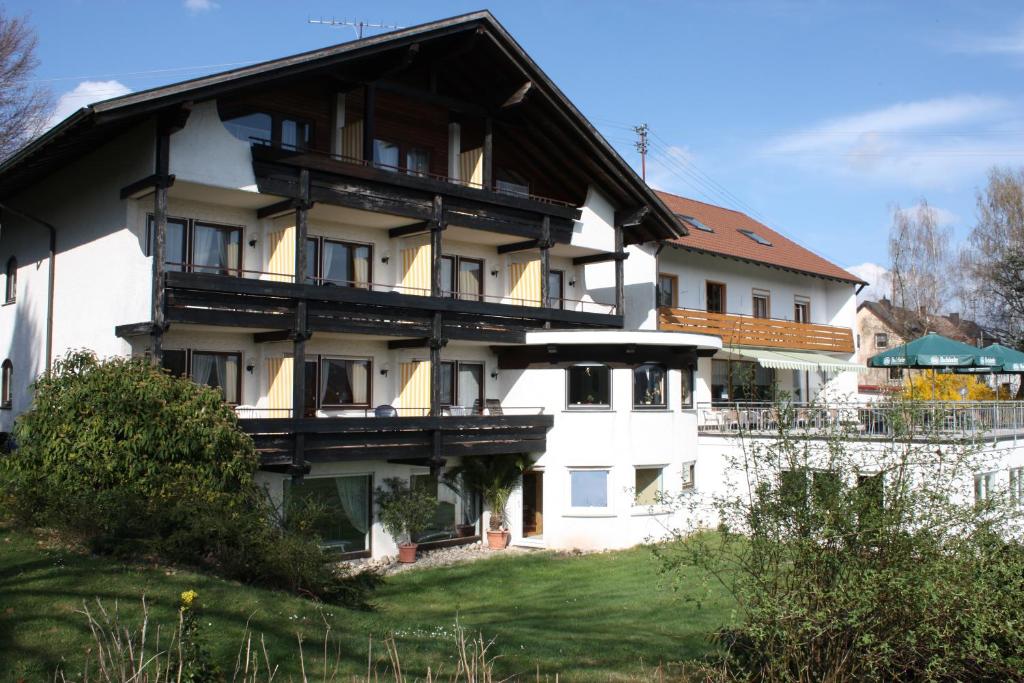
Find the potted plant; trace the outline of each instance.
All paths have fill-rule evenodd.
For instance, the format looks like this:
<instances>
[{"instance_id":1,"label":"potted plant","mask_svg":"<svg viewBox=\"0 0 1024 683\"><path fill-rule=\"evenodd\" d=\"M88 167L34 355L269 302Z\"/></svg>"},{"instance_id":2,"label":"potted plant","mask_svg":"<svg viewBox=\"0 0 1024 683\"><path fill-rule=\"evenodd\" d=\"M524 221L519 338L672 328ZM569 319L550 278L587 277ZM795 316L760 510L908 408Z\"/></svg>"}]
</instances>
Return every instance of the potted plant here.
<instances>
[{"instance_id":1,"label":"potted plant","mask_svg":"<svg viewBox=\"0 0 1024 683\"><path fill-rule=\"evenodd\" d=\"M436 498L421 490L411 488L405 480L398 478L388 478L376 490L376 494L382 526L396 541L399 551L398 561L404 563L412 563L416 561L416 553L418 545L412 540L430 524L434 517L438 504Z\"/></svg>"},{"instance_id":2,"label":"potted plant","mask_svg":"<svg viewBox=\"0 0 1024 683\"><path fill-rule=\"evenodd\" d=\"M509 534L505 521L505 509L510 496L518 483L522 472L530 465L530 461L523 455L500 455L487 457L467 457L457 466L450 469L445 476L449 485L479 494L490 509L491 514L487 535L489 547L494 550L505 548L508 544Z\"/></svg>"}]
</instances>

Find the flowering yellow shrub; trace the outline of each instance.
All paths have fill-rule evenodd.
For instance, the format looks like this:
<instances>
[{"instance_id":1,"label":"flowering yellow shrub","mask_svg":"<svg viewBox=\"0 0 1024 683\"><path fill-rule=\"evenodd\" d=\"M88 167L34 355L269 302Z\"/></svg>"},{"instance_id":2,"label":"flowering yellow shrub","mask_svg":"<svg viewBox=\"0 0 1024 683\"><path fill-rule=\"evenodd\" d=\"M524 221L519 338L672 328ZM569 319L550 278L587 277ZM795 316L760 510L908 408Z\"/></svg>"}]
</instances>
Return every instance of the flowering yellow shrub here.
<instances>
[{"instance_id":1,"label":"flowering yellow shrub","mask_svg":"<svg viewBox=\"0 0 1024 683\"><path fill-rule=\"evenodd\" d=\"M902 395L906 398L921 400L954 401L966 400L973 401L995 400L997 394L978 375L939 373L933 370L910 371L910 378L904 381ZM1004 400L1010 398L1005 390L1001 390L999 398Z\"/></svg>"}]
</instances>

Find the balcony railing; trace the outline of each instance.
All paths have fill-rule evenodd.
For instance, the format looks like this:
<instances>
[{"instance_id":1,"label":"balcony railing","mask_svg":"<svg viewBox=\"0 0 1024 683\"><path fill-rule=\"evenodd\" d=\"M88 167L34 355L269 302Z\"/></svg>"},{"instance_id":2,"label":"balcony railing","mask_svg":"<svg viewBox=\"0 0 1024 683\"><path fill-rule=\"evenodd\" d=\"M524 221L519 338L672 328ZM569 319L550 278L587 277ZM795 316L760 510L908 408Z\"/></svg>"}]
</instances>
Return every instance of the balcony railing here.
<instances>
[{"instance_id":1,"label":"balcony railing","mask_svg":"<svg viewBox=\"0 0 1024 683\"><path fill-rule=\"evenodd\" d=\"M722 337L724 347L737 346L746 346L843 353L854 353L853 332L849 328L727 313L717 313L694 309L664 307L659 309L659 330L712 335Z\"/></svg>"},{"instance_id":2,"label":"balcony railing","mask_svg":"<svg viewBox=\"0 0 1024 683\"><path fill-rule=\"evenodd\" d=\"M956 401L952 402L929 401L908 403L804 403L780 404L749 402L739 402L727 404L697 404L698 431L704 434L767 436L778 433L783 428L805 436L820 436L839 435L846 438L883 438L1016 439L1024 436L1024 402L1002 401L978 402Z\"/></svg>"}]
</instances>

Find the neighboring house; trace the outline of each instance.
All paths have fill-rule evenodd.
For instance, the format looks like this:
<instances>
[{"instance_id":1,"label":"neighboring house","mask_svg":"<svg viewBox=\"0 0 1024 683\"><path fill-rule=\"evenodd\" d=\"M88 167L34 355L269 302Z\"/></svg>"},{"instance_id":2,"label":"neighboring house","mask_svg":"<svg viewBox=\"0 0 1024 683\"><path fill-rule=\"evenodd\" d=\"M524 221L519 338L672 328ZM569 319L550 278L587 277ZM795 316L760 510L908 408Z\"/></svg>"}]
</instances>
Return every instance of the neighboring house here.
<instances>
[{"instance_id":1,"label":"neighboring house","mask_svg":"<svg viewBox=\"0 0 1024 683\"><path fill-rule=\"evenodd\" d=\"M805 401L828 389L842 396L856 388L853 336L856 278L743 214L650 190L488 12L478 12L109 100L80 110L0 165L0 259L6 263L6 304L0 307L0 356L3 366L0 432L31 404L30 384L56 357L85 346L104 356L145 355L172 372L220 389L261 453L260 481L280 501L298 480L333 513L322 535L344 557L393 555L396 547L377 521L372 489L385 477L399 476L434 493L443 505L423 544L464 543L455 526L483 524L479 499L456 495L438 477L461 458L525 452L535 461L509 505L513 543L552 548L632 546L676 522L652 505L659 492L715 491L721 486L721 451L779 389Z\"/></svg>"},{"instance_id":2,"label":"neighboring house","mask_svg":"<svg viewBox=\"0 0 1024 683\"><path fill-rule=\"evenodd\" d=\"M893 305L889 299L883 298L878 301L863 301L857 306L856 327L857 361L866 365L869 358L884 351L932 332L981 348L999 341L996 337L974 321L964 319L958 314L932 315ZM858 389L859 393L870 396L897 391L902 387L906 372L899 368L871 368L861 374Z\"/></svg>"}]
</instances>

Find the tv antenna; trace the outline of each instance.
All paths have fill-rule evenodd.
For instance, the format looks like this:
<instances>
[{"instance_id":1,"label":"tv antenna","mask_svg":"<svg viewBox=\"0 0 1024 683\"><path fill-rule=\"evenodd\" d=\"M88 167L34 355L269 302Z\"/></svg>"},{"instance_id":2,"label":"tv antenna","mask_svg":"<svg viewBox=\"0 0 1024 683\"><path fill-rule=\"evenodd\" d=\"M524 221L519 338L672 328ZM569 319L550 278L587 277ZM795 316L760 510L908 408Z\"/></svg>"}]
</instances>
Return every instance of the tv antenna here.
<instances>
[{"instance_id":1,"label":"tv antenna","mask_svg":"<svg viewBox=\"0 0 1024 683\"><path fill-rule=\"evenodd\" d=\"M307 22L310 24L316 24L339 28L352 28L356 33L358 39L362 39L366 29L385 30L395 30L405 28L402 26L392 25L381 22L376 23L359 20L349 20L343 19L339 20L334 18L326 19L322 17L318 19L308 18Z\"/></svg>"}]
</instances>

